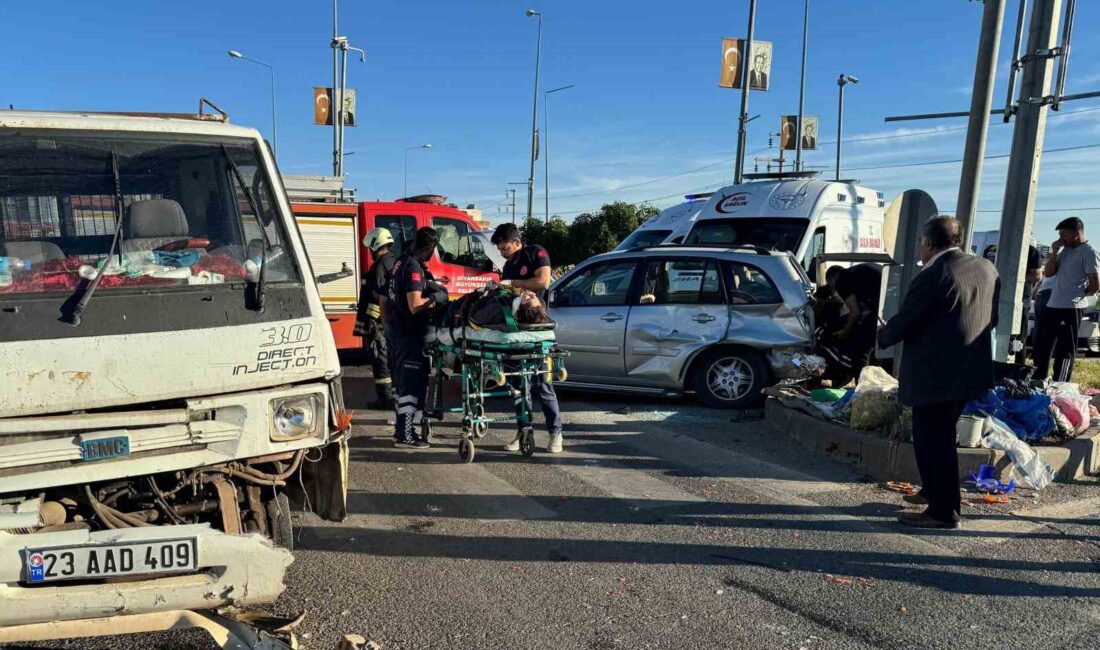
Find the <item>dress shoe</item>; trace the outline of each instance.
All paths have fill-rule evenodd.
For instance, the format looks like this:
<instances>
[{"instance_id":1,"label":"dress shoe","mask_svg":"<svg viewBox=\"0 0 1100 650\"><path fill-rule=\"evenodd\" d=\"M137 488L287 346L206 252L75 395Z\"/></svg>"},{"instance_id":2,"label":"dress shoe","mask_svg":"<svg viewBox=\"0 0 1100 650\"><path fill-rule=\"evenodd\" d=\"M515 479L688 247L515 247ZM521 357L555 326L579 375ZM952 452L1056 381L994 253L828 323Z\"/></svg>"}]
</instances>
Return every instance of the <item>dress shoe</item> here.
<instances>
[{"instance_id":1,"label":"dress shoe","mask_svg":"<svg viewBox=\"0 0 1100 650\"><path fill-rule=\"evenodd\" d=\"M918 513L904 512L898 515L898 519L902 524L922 528L945 529L957 529L960 525L958 521L942 521L934 518L924 513Z\"/></svg>"},{"instance_id":2,"label":"dress shoe","mask_svg":"<svg viewBox=\"0 0 1100 650\"><path fill-rule=\"evenodd\" d=\"M928 505L928 499L918 492L917 493L905 494L902 498L906 503L914 505Z\"/></svg>"}]
</instances>

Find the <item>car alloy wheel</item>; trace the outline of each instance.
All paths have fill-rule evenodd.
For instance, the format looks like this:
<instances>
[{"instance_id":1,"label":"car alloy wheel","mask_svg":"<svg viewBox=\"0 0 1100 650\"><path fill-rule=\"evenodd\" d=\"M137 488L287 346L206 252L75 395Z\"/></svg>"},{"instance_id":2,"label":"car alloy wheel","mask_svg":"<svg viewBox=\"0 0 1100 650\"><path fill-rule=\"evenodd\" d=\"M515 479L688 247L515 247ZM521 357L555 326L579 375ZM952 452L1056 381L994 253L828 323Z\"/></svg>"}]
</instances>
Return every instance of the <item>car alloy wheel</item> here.
<instances>
[{"instance_id":1,"label":"car alloy wheel","mask_svg":"<svg viewBox=\"0 0 1100 650\"><path fill-rule=\"evenodd\" d=\"M746 397L754 384L754 372L750 365L740 357L724 357L716 360L710 365L706 376L707 386L712 394L721 399L732 401Z\"/></svg>"}]
</instances>

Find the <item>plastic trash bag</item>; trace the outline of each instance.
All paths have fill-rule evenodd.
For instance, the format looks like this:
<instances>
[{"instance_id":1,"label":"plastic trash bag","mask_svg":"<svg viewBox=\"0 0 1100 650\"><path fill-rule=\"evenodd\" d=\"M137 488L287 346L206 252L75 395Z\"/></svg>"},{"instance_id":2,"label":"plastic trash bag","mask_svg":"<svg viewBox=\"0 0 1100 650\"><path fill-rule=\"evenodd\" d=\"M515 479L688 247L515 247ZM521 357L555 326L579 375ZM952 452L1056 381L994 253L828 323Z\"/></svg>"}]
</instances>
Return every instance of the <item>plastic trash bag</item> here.
<instances>
[{"instance_id":1,"label":"plastic trash bag","mask_svg":"<svg viewBox=\"0 0 1100 650\"><path fill-rule=\"evenodd\" d=\"M1002 422L1022 440L1037 441L1055 432L1056 424L1050 413L1051 398L1041 393L1031 392L1025 399L1018 399L1011 396L1004 386L997 386L982 397L967 404L962 413L970 415L993 416Z\"/></svg>"},{"instance_id":2,"label":"plastic trash bag","mask_svg":"<svg viewBox=\"0 0 1100 650\"><path fill-rule=\"evenodd\" d=\"M1073 427L1073 433L1083 433L1090 425L1090 410L1091 402L1089 397L1081 394L1077 384L1056 382L1051 384L1048 392L1054 404L1058 408Z\"/></svg>"},{"instance_id":3,"label":"plastic trash bag","mask_svg":"<svg viewBox=\"0 0 1100 650\"><path fill-rule=\"evenodd\" d=\"M982 447L1004 451L1012 461L1014 470L1023 484L1036 490L1043 490L1054 478L1055 472L1051 466L1043 461L1040 455L1024 441L1020 440L1006 424L992 416L986 418L983 426Z\"/></svg>"},{"instance_id":4,"label":"plastic trash bag","mask_svg":"<svg viewBox=\"0 0 1100 650\"><path fill-rule=\"evenodd\" d=\"M867 366L861 371L857 385L851 399L851 411L850 424L853 429L868 431L889 431L899 419L901 409L896 399L898 386L898 381L881 368L874 366Z\"/></svg>"}]
</instances>

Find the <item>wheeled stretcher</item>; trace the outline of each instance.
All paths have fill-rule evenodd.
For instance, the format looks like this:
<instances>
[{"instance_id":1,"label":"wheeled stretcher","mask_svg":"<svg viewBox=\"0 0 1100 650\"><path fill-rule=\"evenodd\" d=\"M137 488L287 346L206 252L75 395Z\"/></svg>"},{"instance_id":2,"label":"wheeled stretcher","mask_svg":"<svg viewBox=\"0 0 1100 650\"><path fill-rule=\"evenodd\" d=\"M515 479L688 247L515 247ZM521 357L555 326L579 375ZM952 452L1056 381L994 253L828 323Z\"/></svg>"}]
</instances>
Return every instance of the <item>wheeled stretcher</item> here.
<instances>
[{"instance_id":1,"label":"wheeled stretcher","mask_svg":"<svg viewBox=\"0 0 1100 650\"><path fill-rule=\"evenodd\" d=\"M431 420L441 421L446 413L462 414L462 435L458 453L464 462L472 462L475 454L475 441L486 434L491 422L516 421L519 430L520 450L523 455L531 457L535 450L532 411L531 386L540 374L548 381L562 381L567 377L563 359L568 353L557 348L553 323L545 325L523 326L517 332L507 332L469 327L451 328L432 328L426 338L426 349L431 365L427 405L421 424L423 436L430 436ZM490 418L486 415L485 400L494 397L510 397L516 407L516 415ZM450 378L457 378L461 386L461 405L447 406L444 402L444 383Z\"/></svg>"}]
</instances>

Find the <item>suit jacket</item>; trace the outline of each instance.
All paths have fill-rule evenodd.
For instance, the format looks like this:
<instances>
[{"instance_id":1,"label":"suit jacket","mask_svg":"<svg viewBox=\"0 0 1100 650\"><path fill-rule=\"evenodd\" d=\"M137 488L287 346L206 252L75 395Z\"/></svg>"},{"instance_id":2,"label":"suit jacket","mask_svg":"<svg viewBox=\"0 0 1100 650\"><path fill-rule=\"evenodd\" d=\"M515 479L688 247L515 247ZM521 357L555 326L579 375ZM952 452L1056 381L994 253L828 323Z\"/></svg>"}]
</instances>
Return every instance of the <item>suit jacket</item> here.
<instances>
[{"instance_id":1,"label":"suit jacket","mask_svg":"<svg viewBox=\"0 0 1100 650\"><path fill-rule=\"evenodd\" d=\"M767 73L760 73L751 69L749 81L750 88L762 90L767 89L768 83L768 77Z\"/></svg>"},{"instance_id":2,"label":"suit jacket","mask_svg":"<svg viewBox=\"0 0 1100 650\"><path fill-rule=\"evenodd\" d=\"M992 331L997 323L997 304L1000 287L996 268L987 260L952 249L942 255L913 279L897 313L878 333L879 346L885 348L905 342L899 372L899 401L904 405L917 406L957 400L970 400L982 395L994 385L992 343Z\"/></svg>"}]
</instances>

